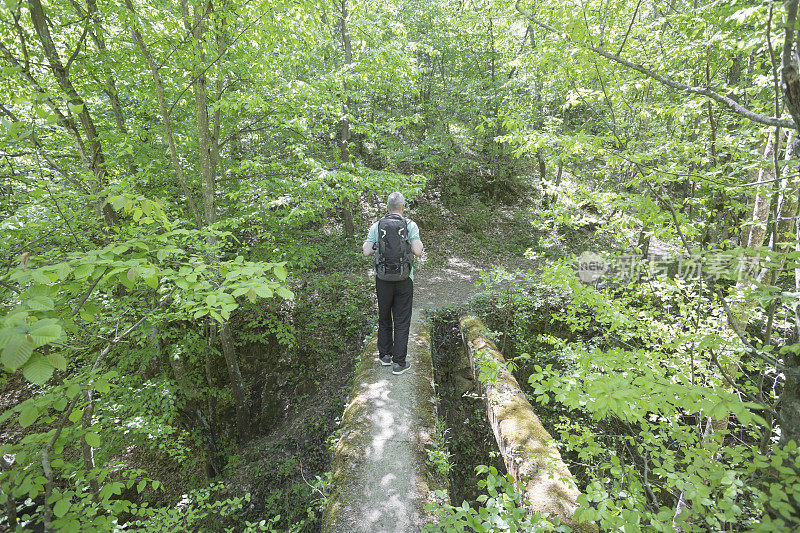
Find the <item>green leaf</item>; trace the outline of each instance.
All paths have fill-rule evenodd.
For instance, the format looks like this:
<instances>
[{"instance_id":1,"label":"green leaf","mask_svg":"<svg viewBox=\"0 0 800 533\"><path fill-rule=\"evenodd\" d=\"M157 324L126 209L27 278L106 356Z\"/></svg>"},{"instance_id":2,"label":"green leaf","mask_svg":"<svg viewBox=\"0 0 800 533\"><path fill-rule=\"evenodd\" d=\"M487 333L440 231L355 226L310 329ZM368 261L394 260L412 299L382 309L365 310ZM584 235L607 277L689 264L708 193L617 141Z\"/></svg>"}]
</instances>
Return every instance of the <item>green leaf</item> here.
<instances>
[{"instance_id":1,"label":"green leaf","mask_svg":"<svg viewBox=\"0 0 800 533\"><path fill-rule=\"evenodd\" d=\"M33 402L30 402L22 411L19 418L19 422L22 427L29 427L38 419L39 415L39 410Z\"/></svg>"},{"instance_id":2,"label":"green leaf","mask_svg":"<svg viewBox=\"0 0 800 533\"><path fill-rule=\"evenodd\" d=\"M26 309L21 311L12 312L5 316L3 322L6 327L10 327L17 326L25 324L29 313Z\"/></svg>"},{"instance_id":3,"label":"green leaf","mask_svg":"<svg viewBox=\"0 0 800 533\"><path fill-rule=\"evenodd\" d=\"M158 276L154 274L154 275L145 278L145 283L149 286L155 290L157 290L159 285L159 280Z\"/></svg>"},{"instance_id":4,"label":"green leaf","mask_svg":"<svg viewBox=\"0 0 800 533\"><path fill-rule=\"evenodd\" d=\"M288 289L284 287L279 287L276 289L276 293L281 297L286 299L290 299L294 298L294 294Z\"/></svg>"},{"instance_id":5,"label":"green leaf","mask_svg":"<svg viewBox=\"0 0 800 533\"><path fill-rule=\"evenodd\" d=\"M40 269L38 269L31 272L31 276L35 282L42 284L48 284L50 281L50 279L45 272Z\"/></svg>"},{"instance_id":6,"label":"green leaf","mask_svg":"<svg viewBox=\"0 0 800 533\"><path fill-rule=\"evenodd\" d=\"M134 266L129 269L127 273L127 279L132 282L134 281L139 274L139 270L138 266Z\"/></svg>"},{"instance_id":7,"label":"green leaf","mask_svg":"<svg viewBox=\"0 0 800 533\"><path fill-rule=\"evenodd\" d=\"M73 274L76 279L84 279L89 277L94 272L95 266L91 264L82 264L76 267Z\"/></svg>"},{"instance_id":8,"label":"green leaf","mask_svg":"<svg viewBox=\"0 0 800 533\"><path fill-rule=\"evenodd\" d=\"M0 425L4 424L11 416L14 412L11 408L0 413Z\"/></svg>"},{"instance_id":9,"label":"green leaf","mask_svg":"<svg viewBox=\"0 0 800 533\"><path fill-rule=\"evenodd\" d=\"M93 432L88 432L83 436L87 444L92 447L97 448L99 447L101 442L100 437L97 433Z\"/></svg>"},{"instance_id":10,"label":"green leaf","mask_svg":"<svg viewBox=\"0 0 800 533\"><path fill-rule=\"evenodd\" d=\"M72 271L74 269L67 263L59 263L55 268L61 280L65 280Z\"/></svg>"},{"instance_id":11,"label":"green leaf","mask_svg":"<svg viewBox=\"0 0 800 533\"><path fill-rule=\"evenodd\" d=\"M34 310L45 311L54 309L54 302L52 298L45 296L37 296L26 301L29 308Z\"/></svg>"},{"instance_id":12,"label":"green leaf","mask_svg":"<svg viewBox=\"0 0 800 533\"><path fill-rule=\"evenodd\" d=\"M117 196L112 198L112 206L115 211L118 211L124 207L127 202L127 198L123 196Z\"/></svg>"},{"instance_id":13,"label":"green leaf","mask_svg":"<svg viewBox=\"0 0 800 533\"><path fill-rule=\"evenodd\" d=\"M60 354L56 353L52 353L47 355L48 360L53 367L61 371L66 371L66 359Z\"/></svg>"},{"instance_id":14,"label":"green leaf","mask_svg":"<svg viewBox=\"0 0 800 533\"><path fill-rule=\"evenodd\" d=\"M27 362L33 352L35 340L29 335L13 338L3 349L1 357L3 364L7 366L12 372L16 370Z\"/></svg>"},{"instance_id":15,"label":"green leaf","mask_svg":"<svg viewBox=\"0 0 800 533\"><path fill-rule=\"evenodd\" d=\"M140 493L143 491L147 484L147 481L145 480L141 480L137 485L137 492Z\"/></svg>"},{"instance_id":16,"label":"green leaf","mask_svg":"<svg viewBox=\"0 0 800 533\"><path fill-rule=\"evenodd\" d=\"M25 338L25 332L23 327L17 326L15 327L8 327L0 329L0 348L3 348L16 337Z\"/></svg>"},{"instance_id":17,"label":"green leaf","mask_svg":"<svg viewBox=\"0 0 800 533\"><path fill-rule=\"evenodd\" d=\"M74 409L70 414L68 418L72 423L76 423L79 419L80 420L83 415L83 410L79 409Z\"/></svg>"},{"instance_id":18,"label":"green leaf","mask_svg":"<svg viewBox=\"0 0 800 533\"><path fill-rule=\"evenodd\" d=\"M45 358L39 355L36 355L30 359L23 369L23 375L30 381L41 385L47 382L53 374L54 368Z\"/></svg>"},{"instance_id":19,"label":"green leaf","mask_svg":"<svg viewBox=\"0 0 800 533\"><path fill-rule=\"evenodd\" d=\"M276 265L273 270L277 278L282 281L285 281L287 277L287 272L286 268L282 265Z\"/></svg>"},{"instance_id":20,"label":"green leaf","mask_svg":"<svg viewBox=\"0 0 800 533\"><path fill-rule=\"evenodd\" d=\"M61 397L57 399L56 399L54 403L53 404L53 408L58 411L60 412L64 410L66 408L67 404L67 398L65 397Z\"/></svg>"},{"instance_id":21,"label":"green leaf","mask_svg":"<svg viewBox=\"0 0 800 533\"><path fill-rule=\"evenodd\" d=\"M30 334L36 342L34 348L42 346L51 342L61 337L63 333L62 327L50 320L42 320L33 326L30 331Z\"/></svg>"},{"instance_id":22,"label":"green leaf","mask_svg":"<svg viewBox=\"0 0 800 533\"><path fill-rule=\"evenodd\" d=\"M70 503L68 498L62 498L56 502L53 508L53 512L58 518L62 518L66 514L70 507Z\"/></svg>"},{"instance_id":23,"label":"green leaf","mask_svg":"<svg viewBox=\"0 0 800 533\"><path fill-rule=\"evenodd\" d=\"M122 272L121 272L118 277L120 283L129 289L133 288L134 284L132 280L130 279L129 278L129 272L126 274Z\"/></svg>"},{"instance_id":24,"label":"green leaf","mask_svg":"<svg viewBox=\"0 0 800 533\"><path fill-rule=\"evenodd\" d=\"M272 289L266 286L261 285L255 288L255 292L258 296L267 298L271 298L273 296L273 292Z\"/></svg>"}]
</instances>

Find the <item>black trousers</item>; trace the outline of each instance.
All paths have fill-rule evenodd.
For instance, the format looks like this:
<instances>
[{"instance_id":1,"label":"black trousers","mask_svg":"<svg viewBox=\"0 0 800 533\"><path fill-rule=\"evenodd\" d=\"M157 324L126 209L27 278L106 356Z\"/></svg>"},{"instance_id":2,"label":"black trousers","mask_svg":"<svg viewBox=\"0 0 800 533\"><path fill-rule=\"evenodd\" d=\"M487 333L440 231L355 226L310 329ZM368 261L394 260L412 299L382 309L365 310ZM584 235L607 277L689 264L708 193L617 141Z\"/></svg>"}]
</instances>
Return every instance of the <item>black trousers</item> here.
<instances>
[{"instance_id":1,"label":"black trousers","mask_svg":"<svg viewBox=\"0 0 800 533\"><path fill-rule=\"evenodd\" d=\"M379 355L392 354L393 363L405 364L406 358L413 299L413 282L410 278L402 281L385 281L376 278L376 289L379 312L378 339Z\"/></svg>"}]
</instances>

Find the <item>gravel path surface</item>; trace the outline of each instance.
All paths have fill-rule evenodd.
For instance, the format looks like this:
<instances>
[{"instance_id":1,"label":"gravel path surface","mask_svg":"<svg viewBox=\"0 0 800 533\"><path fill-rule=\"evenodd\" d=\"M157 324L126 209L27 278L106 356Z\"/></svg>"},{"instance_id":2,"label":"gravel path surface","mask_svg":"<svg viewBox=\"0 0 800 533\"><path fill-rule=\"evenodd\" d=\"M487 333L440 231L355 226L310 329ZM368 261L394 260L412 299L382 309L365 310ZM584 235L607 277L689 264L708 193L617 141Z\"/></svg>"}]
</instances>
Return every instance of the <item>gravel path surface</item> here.
<instances>
[{"instance_id":1,"label":"gravel path surface","mask_svg":"<svg viewBox=\"0 0 800 533\"><path fill-rule=\"evenodd\" d=\"M435 408L436 403L430 347L430 332L422 316L424 308L466 304L469 297L477 291L474 285L482 268L491 268L465 259L450 256L440 268L429 267L423 260L416 269L413 310L408 359L412 366L404 375L392 375L389 367L379 365L374 335L368 344L356 369L356 376L348 405L342 417L342 436L334 451L333 468L333 489L323 522L323 531L347 533L418 532L432 519L424 509L426 504L434 501L432 481L427 471L425 447L431 443L435 430L436 419Z\"/></svg>"},{"instance_id":2,"label":"gravel path surface","mask_svg":"<svg viewBox=\"0 0 800 533\"><path fill-rule=\"evenodd\" d=\"M429 520L424 507L435 500L425 461L425 447L432 442L436 422L430 342L426 326L415 308L409 342L408 360L413 366L400 376L391 374L391 367L383 366L376 360L378 354L374 336L369 344L358 367L351 400L343 416L343 434L334 452L333 489L323 521L323 531L347 533L418 532Z\"/></svg>"}]
</instances>

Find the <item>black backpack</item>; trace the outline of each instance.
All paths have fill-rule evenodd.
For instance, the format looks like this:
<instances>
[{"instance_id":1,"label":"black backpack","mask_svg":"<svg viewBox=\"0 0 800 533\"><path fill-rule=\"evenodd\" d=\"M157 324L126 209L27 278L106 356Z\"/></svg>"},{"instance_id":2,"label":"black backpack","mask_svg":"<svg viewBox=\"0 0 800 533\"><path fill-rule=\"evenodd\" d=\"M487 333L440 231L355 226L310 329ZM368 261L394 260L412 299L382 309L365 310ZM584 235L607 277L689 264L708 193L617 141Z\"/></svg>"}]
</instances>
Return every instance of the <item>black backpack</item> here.
<instances>
[{"instance_id":1,"label":"black backpack","mask_svg":"<svg viewBox=\"0 0 800 533\"><path fill-rule=\"evenodd\" d=\"M377 278L386 281L401 281L409 278L413 262L413 257L406 219L399 214L391 213L380 219L377 228L378 238L375 256L375 270Z\"/></svg>"}]
</instances>

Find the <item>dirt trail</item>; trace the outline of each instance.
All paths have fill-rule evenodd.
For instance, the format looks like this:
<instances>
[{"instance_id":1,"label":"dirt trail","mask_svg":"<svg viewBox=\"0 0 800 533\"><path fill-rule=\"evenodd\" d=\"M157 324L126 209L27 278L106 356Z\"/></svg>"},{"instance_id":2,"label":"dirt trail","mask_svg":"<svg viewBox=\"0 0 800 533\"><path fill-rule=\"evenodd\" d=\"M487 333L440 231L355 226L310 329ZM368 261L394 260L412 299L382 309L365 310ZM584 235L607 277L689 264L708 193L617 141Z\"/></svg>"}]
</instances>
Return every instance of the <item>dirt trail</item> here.
<instances>
[{"instance_id":1,"label":"dirt trail","mask_svg":"<svg viewBox=\"0 0 800 533\"><path fill-rule=\"evenodd\" d=\"M377 359L377 348L374 336L367 345L357 366L352 393L342 418L342 436L336 447L333 462L333 489L323 522L323 532L363 533L396 532L418 532L432 518L424 509L425 505L434 501L435 482L428 473L425 448L431 444L436 426L435 397L430 346L430 331L422 315L424 308L466 304L469 296L474 293L481 268L473 262L451 256L441 268L426 268L425 261L421 262L415 272L414 300L408 359L413 367L401 376L392 375L389 367L381 366Z\"/></svg>"}]
</instances>

